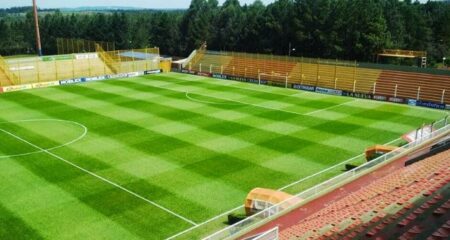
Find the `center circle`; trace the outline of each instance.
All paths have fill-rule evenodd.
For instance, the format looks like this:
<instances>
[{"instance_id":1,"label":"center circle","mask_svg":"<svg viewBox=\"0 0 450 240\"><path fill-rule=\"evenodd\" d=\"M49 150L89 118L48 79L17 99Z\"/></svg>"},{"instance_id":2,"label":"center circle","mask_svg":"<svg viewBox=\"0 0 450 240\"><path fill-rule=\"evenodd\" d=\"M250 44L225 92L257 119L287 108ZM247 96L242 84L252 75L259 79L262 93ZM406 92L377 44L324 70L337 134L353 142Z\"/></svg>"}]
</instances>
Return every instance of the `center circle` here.
<instances>
[{"instance_id":1,"label":"center circle","mask_svg":"<svg viewBox=\"0 0 450 240\"><path fill-rule=\"evenodd\" d=\"M81 129L81 134L67 142L51 147L44 148L33 151L22 153L7 155L0 155L0 159L6 158L10 158L24 156L40 153L49 151L61 148L72 144L79 141L85 137L88 131L87 127L80 123L74 121L57 119L30 119L26 120L22 120L10 121L0 122L0 130L2 126L2 125L9 124L21 123L44 122L53 122L70 124Z\"/></svg>"}]
</instances>

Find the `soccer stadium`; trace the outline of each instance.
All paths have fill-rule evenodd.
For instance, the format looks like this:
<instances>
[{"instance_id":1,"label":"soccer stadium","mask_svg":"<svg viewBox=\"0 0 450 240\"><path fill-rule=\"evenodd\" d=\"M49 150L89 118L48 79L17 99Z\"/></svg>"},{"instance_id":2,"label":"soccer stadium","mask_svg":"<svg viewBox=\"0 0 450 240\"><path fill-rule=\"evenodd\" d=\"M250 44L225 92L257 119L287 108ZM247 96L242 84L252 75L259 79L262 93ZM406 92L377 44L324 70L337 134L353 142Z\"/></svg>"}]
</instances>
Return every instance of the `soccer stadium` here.
<instances>
[{"instance_id":1,"label":"soccer stadium","mask_svg":"<svg viewBox=\"0 0 450 240\"><path fill-rule=\"evenodd\" d=\"M0 4L0 239L200 239L207 240L230 239L253 240L332 239L450 239L450 5L449 1L345 0L279 0L273 1L201 0L146 3L130 0L125 7L117 7L124 2L78 1L76 7L60 1L29 0Z\"/></svg>"}]
</instances>

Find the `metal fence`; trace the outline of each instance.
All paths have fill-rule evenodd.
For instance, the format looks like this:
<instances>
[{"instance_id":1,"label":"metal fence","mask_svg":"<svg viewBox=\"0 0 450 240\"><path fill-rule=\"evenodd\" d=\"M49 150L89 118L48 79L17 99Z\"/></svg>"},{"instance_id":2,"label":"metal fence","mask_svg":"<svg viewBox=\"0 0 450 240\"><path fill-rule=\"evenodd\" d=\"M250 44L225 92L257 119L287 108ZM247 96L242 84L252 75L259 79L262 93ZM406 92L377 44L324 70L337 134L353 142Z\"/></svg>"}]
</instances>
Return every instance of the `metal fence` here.
<instances>
[{"instance_id":1,"label":"metal fence","mask_svg":"<svg viewBox=\"0 0 450 240\"><path fill-rule=\"evenodd\" d=\"M300 198L306 201L313 199L325 191L334 188L339 185L349 181L353 179L357 176L370 170L375 166L393 159L408 150L414 150L420 147L421 144L430 139L440 136L444 136L450 134L450 126L447 122L447 117L435 123L435 130L422 136L414 141L409 143L398 149L381 156L356 168L346 172L313 187L296 195L292 199L288 199L278 204L264 210L237 223L221 230L203 239L206 240L231 239L240 236L244 231L256 226L267 222L276 218L289 210L299 207L301 205L295 206L288 204L295 198Z\"/></svg>"},{"instance_id":2,"label":"metal fence","mask_svg":"<svg viewBox=\"0 0 450 240\"><path fill-rule=\"evenodd\" d=\"M4 60L0 57L0 87L62 80L89 77L93 77L121 73L125 73L160 69L159 49L155 48L125 50L117 51L105 51L101 50L88 53L70 54L39 57L11 58Z\"/></svg>"},{"instance_id":3,"label":"metal fence","mask_svg":"<svg viewBox=\"0 0 450 240\"><path fill-rule=\"evenodd\" d=\"M279 239L278 235L279 233L279 229L280 228L276 227L272 229L266 232L265 232L258 236L254 238L251 239L253 240L277 240Z\"/></svg>"}]
</instances>

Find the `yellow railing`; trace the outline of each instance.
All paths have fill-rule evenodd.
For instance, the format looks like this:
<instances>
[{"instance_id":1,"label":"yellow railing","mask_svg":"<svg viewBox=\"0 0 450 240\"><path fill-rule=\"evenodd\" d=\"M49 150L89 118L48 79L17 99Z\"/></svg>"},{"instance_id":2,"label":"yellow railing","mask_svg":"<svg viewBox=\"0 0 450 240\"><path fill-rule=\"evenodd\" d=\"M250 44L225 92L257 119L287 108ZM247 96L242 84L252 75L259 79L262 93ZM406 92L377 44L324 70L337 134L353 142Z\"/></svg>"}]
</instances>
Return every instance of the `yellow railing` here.
<instances>
[{"instance_id":1,"label":"yellow railing","mask_svg":"<svg viewBox=\"0 0 450 240\"><path fill-rule=\"evenodd\" d=\"M3 76L1 76L0 77L1 78L3 77L4 79L0 79L0 86L9 85L15 85L20 83L19 78L12 72L10 70L8 65L2 56L0 56L0 72L1 72Z\"/></svg>"},{"instance_id":2,"label":"yellow railing","mask_svg":"<svg viewBox=\"0 0 450 240\"><path fill-rule=\"evenodd\" d=\"M110 69L112 72L117 73L119 72L116 66L117 64L115 63L120 63L120 58L117 60L116 60L111 56L109 52L104 51L102 47L98 44L96 44L96 51L99 55L99 56L103 61Z\"/></svg>"},{"instance_id":3,"label":"yellow railing","mask_svg":"<svg viewBox=\"0 0 450 240\"><path fill-rule=\"evenodd\" d=\"M160 69L159 49L155 48L114 51L104 51L102 47L98 47L97 52L37 57L29 57L17 59L11 57L7 62L0 58L0 86L6 86L22 84L27 84L90 77L109 75L121 73L140 72L147 70L156 70ZM14 68L14 73L8 70Z\"/></svg>"}]
</instances>

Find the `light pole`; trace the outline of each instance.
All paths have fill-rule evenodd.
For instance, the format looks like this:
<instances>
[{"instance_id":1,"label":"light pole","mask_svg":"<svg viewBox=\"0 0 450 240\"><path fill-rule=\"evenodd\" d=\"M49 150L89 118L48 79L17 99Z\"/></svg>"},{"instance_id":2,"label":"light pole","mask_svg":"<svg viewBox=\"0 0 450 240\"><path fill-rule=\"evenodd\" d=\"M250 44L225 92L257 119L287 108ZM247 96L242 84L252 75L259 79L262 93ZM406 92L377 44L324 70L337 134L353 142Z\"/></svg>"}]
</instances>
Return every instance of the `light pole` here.
<instances>
[{"instance_id":1,"label":"light pole","mask_svg":"<svg viewBox=\"0 0 450 240\"><path fill-rule=\"evenodd\" d=\"M36 0L33 0L33 5L34 19L35 23L36 39L36 45L37 51L39 56L42 56L42 51L40 35L39 27L38 14Z\"/></svg>"},{"instance_id":2,"label":"light pole","mask_svg":"<svg viewBox=\"0 0 450 240\"><path fill-rule=\"evenodd\" d=\"M289 54L287 55L291 56L291 52L295 52L296 50L297 49L293 48L292 49L291 42L289 42Z\"/></svg>"}]
</instances>

